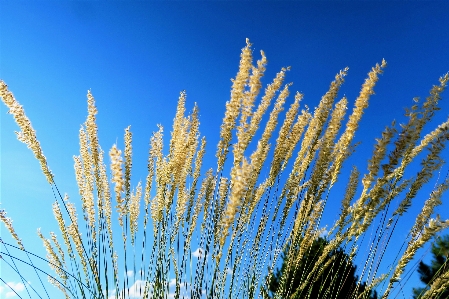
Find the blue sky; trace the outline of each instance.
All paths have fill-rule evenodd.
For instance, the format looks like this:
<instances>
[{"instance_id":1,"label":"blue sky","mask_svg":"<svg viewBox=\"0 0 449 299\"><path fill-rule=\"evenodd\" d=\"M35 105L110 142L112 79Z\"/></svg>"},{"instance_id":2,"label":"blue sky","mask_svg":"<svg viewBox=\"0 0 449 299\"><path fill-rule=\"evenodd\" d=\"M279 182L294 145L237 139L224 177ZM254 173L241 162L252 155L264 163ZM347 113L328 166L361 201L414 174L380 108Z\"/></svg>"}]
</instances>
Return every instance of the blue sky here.
<instances>
[{"instance_id":1,"label":"blue sky","mask_svg":"<svg viewBox=\"0 0 449 299\"><path fill-rule=\"evenodd\" d=\"M191 109L196 101L200 109L201 130L208 140L208 164L212 166L225 103L229 99L231 80L237 72L240 52L248 37L253 45L255 59L259 59L259 50L264 50L268 59L265 86L283 66L291 66L285 82L293 82L292 90L304 93L303 103L314 108L337 73L348 65L349 73L338 97L346 95L352 104L370 68L385 58L389 64L377 85L355 140L361 143L351 160L344 165L346 170L356 163L363 174L375 140L393 119L404 121L404 108L412 105L412 98L418 96L424 99L433 84L437 84L439 77L449 71L449 3L424 1L343 1L253 2L249 1L171 2L29 1L0 1L0 78L5 81L31 120L60 190L69 194L74 201L78 201L72 156L78 154L78 131L87 114L86 93L89 88L97 101L99 138L104 150L108 150L117 140L121 148L124 129L130 124L133 133L134 161L133 184L145 178L149 137L160 122L169 133L180 90L187 90L187 109ZM1 129L1 205L13 219L16 230L30 248L44 257L45 253L35 233L39 226L46 233L57 228L51 212L52 192L31 152L15 138L16 125L4 105L0 105ZM410 211L401 221L394 241L402 241L428 194L428 188L417 199ZM449 108L446 91L434 124L426 128L425 133L447 119ZM323 222L332 223L340 202L340 198L328 204ZM2 263L1 276L8 281L18 282ZM442 216L449 217L446 203L437 210ZM8 239L6 231L2 226L2 238ZM410 280L417 283L416 275Z\"/></svg>"}]
</instances>

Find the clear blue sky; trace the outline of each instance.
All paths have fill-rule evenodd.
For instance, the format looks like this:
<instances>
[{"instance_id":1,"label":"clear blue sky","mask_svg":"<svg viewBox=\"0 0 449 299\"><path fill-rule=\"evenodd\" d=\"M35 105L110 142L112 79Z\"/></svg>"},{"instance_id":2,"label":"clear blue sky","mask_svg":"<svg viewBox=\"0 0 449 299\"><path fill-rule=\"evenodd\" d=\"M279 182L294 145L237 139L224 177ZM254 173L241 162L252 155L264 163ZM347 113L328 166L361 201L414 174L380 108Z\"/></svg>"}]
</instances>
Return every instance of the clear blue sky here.
<instances>
[{"instance_id":1,"label":"clear blue sky","mask_svg":"<svg viewBox=\"0 0 449 299\"><path fill-rule=\"evenodd\" d=\"M201 130L208 140L208 161L212 167L225 102L229 99L231 80L237 72L240 52L248 37L253 45L255 59L259 58L259 50L264 50L269 60L264 85L284 66L292 66L285 81L294 83L291 90L304 93L304 104L315 107L337 72L348 65L349 73L339 96L346 95L350 102L354 101L369 69L385 57L388 65L377 86L356 138L361 143L352 159L345 164L346 170L356 163L363 174L375 140L393 119L404 121L403 108L411 106L413 97L425 98L432 85L438 83L438 77L449 71L449 2L413 1L333 1L261 2L241 1L180 2L84 1L2 1L0 5L0 78L5 81L31 120L60 190L69 194L74 201L78 200L72 156L78 154L78 131L87 114L86 93L89 88L97 101L100 143L106 151L118 140L121 149L124 128L130 125L133 133L134 161L133 184L145 178L149 137L159 123L164 124L166 135L170 130L180 90L186 90L188 110L197 102L200 109ZM1 205L14 220L14 226L28 248L43 256L45 252L35 233L40 226L45 234L57 229L51 210L53 194L31 152L15 138L16 125L3 103L0 107L1 126ZM429 189L420 195L408 214L401 221L393 242L401 243L428 194ZM336 216L332 213L339 209L340 198L329 202L323 221L331 224ZM447 119L449 109L448 92L446 92L434 125ZM19 281L2 263L1 277L8 281ZM437 211L448 219L447 202ZM2 226L2 238L9 240L6 231ZM409 281L417 283L416 275Z\"/></svg>"}]
</instances>

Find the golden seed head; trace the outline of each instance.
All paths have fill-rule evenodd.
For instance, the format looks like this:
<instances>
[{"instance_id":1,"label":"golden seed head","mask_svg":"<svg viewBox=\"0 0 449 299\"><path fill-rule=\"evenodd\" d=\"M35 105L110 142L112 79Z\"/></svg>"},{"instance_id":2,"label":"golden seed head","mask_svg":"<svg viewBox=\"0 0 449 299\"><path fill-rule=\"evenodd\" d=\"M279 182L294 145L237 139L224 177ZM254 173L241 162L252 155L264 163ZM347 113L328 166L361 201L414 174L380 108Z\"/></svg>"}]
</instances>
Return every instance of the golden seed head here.
<instances>
[{"instance_id":1,"label":"golden seed head","mask_svg":"<svg viewBox=\"0 0 449 299\"><path fill-rule=\"evenodd\" d=\"M44 155L39 142L37 139L35 130L32 128L31 123L27 116L26 116L23 108L16 100L13 95L8 89L7 85L4 81L0 80L0 96L5 104L10 109L8 113L12 114L16 122L21 130L20 132L16 132L18 140L26 144L28 148L32 150L37 160L40 162L41 168L49 183L52 184L54 183L54 177L49 168L48 167L46 158Z\"/></svg>"},{"instance_id":2,"label":"golden seed head","mask_svg":"<svg viewBox=\"0 0 449 299\"><path fill-rule=\"evenodd\" d=\"M24 250L24 248L21 240L16 233L12 224L12 219L8 217L6 217L6 212L4 209L0 209L0 219L4 224L10 233L12 237L16 240L20 248L20 249Z\"/></svg>"}]
</instances>

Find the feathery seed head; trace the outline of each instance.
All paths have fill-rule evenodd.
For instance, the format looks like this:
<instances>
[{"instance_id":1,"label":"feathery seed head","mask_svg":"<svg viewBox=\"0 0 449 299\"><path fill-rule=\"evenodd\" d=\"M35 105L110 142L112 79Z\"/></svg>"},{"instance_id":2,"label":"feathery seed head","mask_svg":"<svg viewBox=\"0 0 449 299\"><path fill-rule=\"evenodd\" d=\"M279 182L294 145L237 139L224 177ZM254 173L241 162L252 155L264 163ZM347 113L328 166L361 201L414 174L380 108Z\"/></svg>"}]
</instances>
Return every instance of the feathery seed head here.
<instances>
[{"instance_id":1,"label":"feathery seed head","mask_svg":"<svg viewBox=\"0 0 449 299\"><path fill-rule=\"evenodd\" d=\"M49 168L48 167L46 158L44 155L39 142L37 139L35 130L32 128L31 123L27 116L26 116L23 108L16 100L13 95L8 89L8 87L4 81L0 80L0 96L7 107L10 109L8 113L12 114L16 122L21 130L20 132L16 132L18 140L26 144L28 148L32 150L36 158L40 163L42 171L46 177L49 184L54 184L54 177Z\"/></svg>"},{"instance_id":2,"label":"feathery seed head","mask_svg":"<svg viewBox=\"0 0 449 299\"><path fill-rule=\"evenodd\" d=\"M137 186L136 191L135 193L131 193L129 208L130 220L131 238L131 242L134 246L135 239L135 235L138 229L138 219L140 211L140 202L142 190L142 189L140 181Z\"/></svg>"},{"instance_id":3,"label":"feathery seed head","mask_svg":"<svg viewBox=\"0 0 449 299\"><path fill-rule=\"evenodd\" d=\"M217 165L218 167L218 172L220 172L224 166L227 154L229 151L230 142L232 138L232 130L235 128L237 119L244 95L244 90L246 83L249 78L249 73L252 66L252 56L251 45L248 38L247 41L247 46L242 49L240 64L236 78L232 80L233 84L231 91L231 97L230 101L226 103L225 117L223 119L223 123L221 127L220 138L216 155L218 159Z\"/></svg>"},{"instance_id":4,"label":"feathery seed head","mask_svg":"<svg viewBox=\"0 0 449 299\"><path fill-rule=\"evenodd\" d=\"M16 240L21 250L24 250L24 247L20 238L19 238L12 225L12 219L8 217L6 217L7 212L3 209L0 209L0 219L4 224L10 233L12 237Z\"/></svg>"},{"instance_id":5,"label":"feathery seed head","mask_svg":"<svg viewBox=\"0 0 449 299\"><path fill-rule=\"evenodd\" d=\"M124 200L121 195L122 191L124 191L124 184L125 182L123 176L122 164L123 162L121 154L121 151L117 149L116 145L115 143L109 152L111 163L111 168L112 176L111 180L115 185L114 189L116 196L117 208L119 215L119 221L121 226L123 226L123 216L127 213L126 208L124 205Z\"/></svg>"},{"instance_id":6,"label":"feathery seed head","mask_svg":"<svg viewBox=\"0 0 449 299\"><path fill-rule=\"evenodd\" d=\"M125 130L124 140L125 142L125 150L124 154L125 158L125 172L124 189L126 196L126 200L129 200L130 190L131 171L132 163L132 134L130 130L130 126L128 126Z\"/></svg>"},{"instance_id":7,"label":"feathery seed head","mask_svg":"<svg viewBox=\"0 0 449 299\"><path fill-rule=\"evenodd\" d=\"M86 129L88 136L90 144L89 145L92 155L92 161L95 171L98 180L98 174L99 168L98 161L99 159L98 154L99 156L98 150L99 146L98 137L98 131L96 123L96 118L95 116L98 112L96 107L94 98L89 90L87 95L88 101L87 100L88 106L88 114L86 122Z\"/></svg>"},{"instance_id":8,"label":"feathery seed head","mask_svg":"<svg viewBox=\"0 0 449 299\"><path fill-rule=\"evenodd\" d=\"M226 238L229 233L228 231L234 222L236 214L239 212L247 186L248 180L250 177L252 169L252 165L248 163L246 159L243 159L241 166L235 171L235 175L232 176L231 181L232 186L229 201L226 207L226 210L222 218L222 233L220 241L220 245L223 246Z\"/></svg>"}]
</instances>

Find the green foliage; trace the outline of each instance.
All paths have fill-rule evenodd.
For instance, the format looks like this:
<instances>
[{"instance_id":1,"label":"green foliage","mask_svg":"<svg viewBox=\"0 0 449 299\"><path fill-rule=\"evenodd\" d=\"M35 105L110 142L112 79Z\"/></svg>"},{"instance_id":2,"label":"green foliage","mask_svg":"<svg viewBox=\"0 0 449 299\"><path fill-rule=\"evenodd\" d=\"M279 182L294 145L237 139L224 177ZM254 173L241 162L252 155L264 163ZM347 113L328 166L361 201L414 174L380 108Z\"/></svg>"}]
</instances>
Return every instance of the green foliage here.
<instances>
[{"instance_id":1,"label":"green foliage","mask_svg":"<svg viewBox=\"0 0 449 299\"><path fill-rule=\"evenodd\" d=\"M304 290L295 298L334 298L339 299L347 298L356 294L360 295L368 288L365 282L358 284L358 276L355 275L356 267L342 248L336 250L330 252L325 260L325 263L332 260L331 264L326 268L318 279L312 282L308 282ZM324 238L320 237L312 243L312 245L308 251L295 265L291 265L287 258L287 252L289 248L282 254L282 263L280 268L277 268L270 280L267 276L268 288L265 287L262 291L265 297L274 298L276 293L276 298L289 298L298 288L308 272L317 261L319 256L323 253L324 246L330 243ZM363 298L377 299L377 291L371 291L366 293L367 297ZM285 285L287 286L284 290L280 290L281 280L286 279Z\"/></svg>"}]
</instances>

